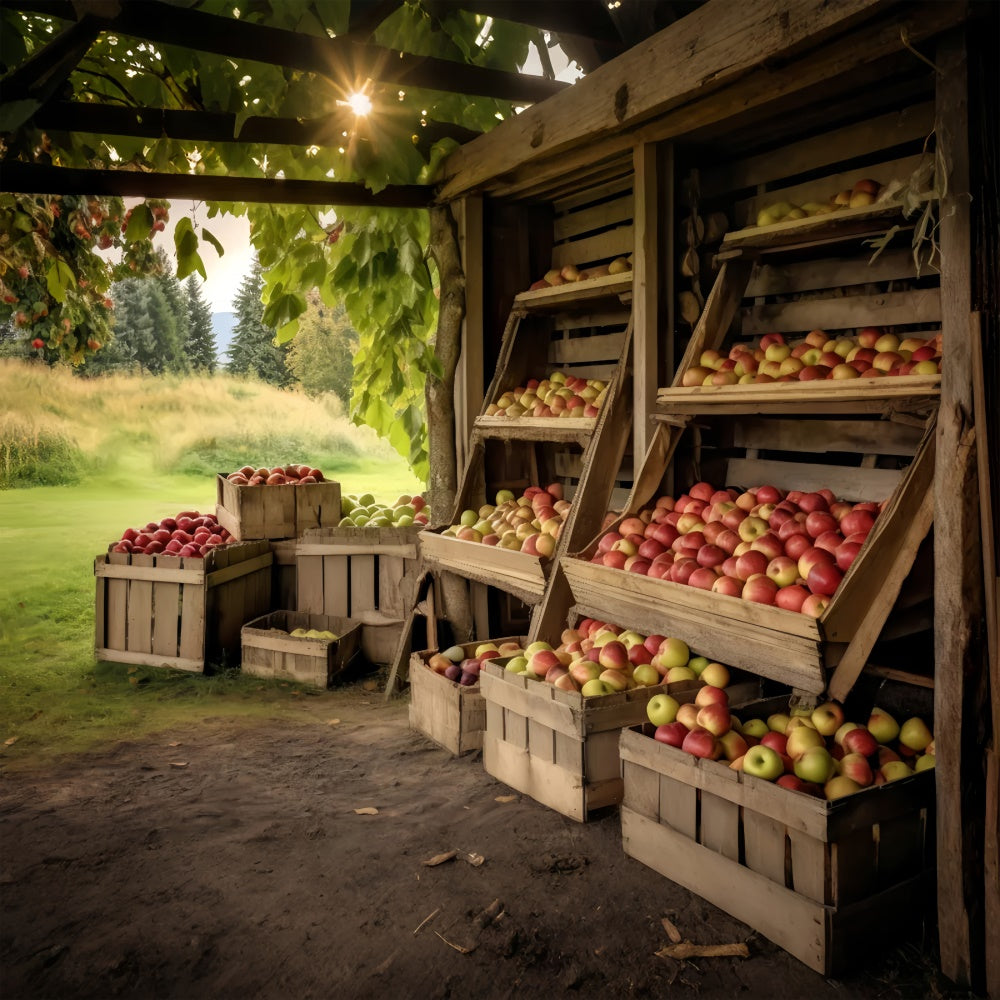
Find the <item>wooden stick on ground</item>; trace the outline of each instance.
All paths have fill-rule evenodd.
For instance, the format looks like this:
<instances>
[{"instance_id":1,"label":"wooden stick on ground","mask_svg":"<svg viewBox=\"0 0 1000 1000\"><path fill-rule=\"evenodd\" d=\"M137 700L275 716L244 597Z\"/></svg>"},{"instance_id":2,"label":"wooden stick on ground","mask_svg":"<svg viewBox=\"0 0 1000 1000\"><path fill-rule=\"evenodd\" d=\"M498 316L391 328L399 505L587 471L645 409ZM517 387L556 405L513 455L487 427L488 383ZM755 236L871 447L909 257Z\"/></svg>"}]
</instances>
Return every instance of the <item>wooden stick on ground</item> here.
<instances>
[{"instance_id":1,"label":"wooden stick on ground","mask_svg":"<svg viewBox=\"0 0 1000 1000\"><path fill-rule=\"evenodd\" d=\"M678 959L686 959L702 957L749 957L749 951L745 943L737 943L717 945L698 945L687 941L666 946L655 953L658 957Z\"/></svg>"}]
</instances>

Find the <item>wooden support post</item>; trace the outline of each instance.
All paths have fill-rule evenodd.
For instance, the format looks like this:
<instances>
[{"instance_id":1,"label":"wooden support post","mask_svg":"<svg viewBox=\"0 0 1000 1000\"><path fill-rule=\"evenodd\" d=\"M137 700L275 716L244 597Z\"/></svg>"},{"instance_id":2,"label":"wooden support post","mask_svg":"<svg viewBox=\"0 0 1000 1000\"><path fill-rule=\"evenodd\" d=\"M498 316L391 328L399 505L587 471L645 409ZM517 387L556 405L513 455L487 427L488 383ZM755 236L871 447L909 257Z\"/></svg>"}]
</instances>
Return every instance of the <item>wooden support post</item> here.
<instances>
[{"instance_id":1,"label":"wooden support post","mask_svg":"<svg viewBox=\"0 0 1000 1000\"><path fill-rule=\"evenodd\" d=\"M971 310L968 131L968 67L964 32L956 31L944 37L937 50L936 137L950 171L940 209L942 332L948 362L942 374L935 484L935 700L937 824L938 918L942 972L957 983L969 987L974 975L974 958L983 944L981 847L984 824L982 754L975 746L978 724L975 691L983 669L977 634L982 608L982 579L973 434L972 355L969 321Z\"/></svg>"},{"instance_id":2,"label":"wooden support post","mask_svg":"<svg viewBox=\"0 0 1000 1000\"><path fill-rule=\"evenodd\" d=\"M455 203L461 259L466 279L466 309L462 332L462 347L456 379L455 420L457 462L459 471L466 466L469 456L469 444L475 419L481 412L484 392L483 353L484 328L483 269L483 206L481 197L466 197Z\"/></svg>"},{"instance_id":3,"label":"wooden support post","mask_svg":"<svg viewBox=\"0 0 1000 1000\"><path fill-rule=\"evenodd\" d=\"M658 252L660 219L671 207L662 203L657 148L655 144L641 143L633 151L634 180L633 333L634 368L633 447L636 475L651 437L651 414L655 405L660 372L659 342L661 325L659 307L660 266Z\"/></svg>"}]
</instances>

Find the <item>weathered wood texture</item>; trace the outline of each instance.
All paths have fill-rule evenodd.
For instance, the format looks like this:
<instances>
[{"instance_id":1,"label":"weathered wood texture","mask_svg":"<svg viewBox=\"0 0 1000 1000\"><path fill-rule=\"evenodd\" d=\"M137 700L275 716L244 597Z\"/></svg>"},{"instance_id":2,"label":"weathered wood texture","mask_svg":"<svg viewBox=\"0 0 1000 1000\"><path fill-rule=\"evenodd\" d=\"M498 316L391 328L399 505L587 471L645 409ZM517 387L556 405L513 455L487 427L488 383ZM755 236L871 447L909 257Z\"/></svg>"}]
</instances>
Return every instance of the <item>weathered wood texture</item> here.
<instances>
[{"instance_id":1,"label":"weathered wood texture","mask_svg":"<svg viewBox=\"0 0 1000 1000\"><path fill-rule=\"evenodd\" d=\"M201 673L213 666L232 666L240 661L240 630L245 622L270 610L272 587L272 554L265 540L217 547L202 559L183 559L167 556L145 556L110 552L95 561L96 592L95 609L95 655L100 660L166 667Z\"/></svg>"},{"instance_id":2,"label":"weathered wood texture","mask_svg":"<svg viewBox=\"0 0 1000 1000\"><path fill-rule=\"evenodd\" d=\"M217 492L216 516L219 522L236 540L277 539L297 538L309 529L335 527L341 519L341 493L339 483L329 481L296 485L264 486L239 486L229 481L224 473L219 473L216 480Z\"/></svg>"}]
</instances>

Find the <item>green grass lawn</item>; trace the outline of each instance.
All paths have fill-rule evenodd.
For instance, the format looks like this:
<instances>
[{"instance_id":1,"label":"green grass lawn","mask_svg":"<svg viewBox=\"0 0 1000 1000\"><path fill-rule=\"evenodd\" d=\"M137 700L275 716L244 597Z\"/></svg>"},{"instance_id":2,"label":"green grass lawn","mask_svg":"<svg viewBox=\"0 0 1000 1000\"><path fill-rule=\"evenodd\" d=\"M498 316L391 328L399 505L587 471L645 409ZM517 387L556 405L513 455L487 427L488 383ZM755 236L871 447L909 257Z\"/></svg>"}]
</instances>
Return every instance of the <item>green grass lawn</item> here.
<instances>
[{"instance_id":1,"label":"green grass lawn","mask_svg":"<svg viewBox=\"0 0 1000 1000\"><path fill-rule=\"evenodd\" d=\"M209 714L273 715L301 711L304 692L288 684L266 683L231 672L209 676L94 661L94 561L125 529L190 508L215 511L215 483L211 476L151 471L158 450L125 444L104 463L106 471L75 485L0 490L0 759L7 768L30 767L85 748L162 729ZM340 481L343 492L370 493L387 502L422 488L403 461L382 450L378 454L348 457L327 475Z\"/></svg>"}]
</instances>

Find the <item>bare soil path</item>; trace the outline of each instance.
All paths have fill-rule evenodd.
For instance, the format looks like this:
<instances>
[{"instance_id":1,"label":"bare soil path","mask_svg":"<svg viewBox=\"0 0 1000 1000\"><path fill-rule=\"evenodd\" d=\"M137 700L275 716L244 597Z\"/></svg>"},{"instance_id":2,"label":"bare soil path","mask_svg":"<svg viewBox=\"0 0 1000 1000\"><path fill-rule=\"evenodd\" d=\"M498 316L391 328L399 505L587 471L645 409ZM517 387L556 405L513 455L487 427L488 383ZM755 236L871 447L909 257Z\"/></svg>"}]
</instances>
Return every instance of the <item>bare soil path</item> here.
<instances>
[{"instance_id":1,"label":"bare soil path","mask_svg":"<svg viewBox=\"0 0 1000 1000\"><path fill-rule=\"evenodd\" d=\"M850 978L833 982L818 976L739 922L623 855L617 813L582 826L522 797L485 774L478 754L455 759L408 729L405 701L388 705L358 684L312 699L300 722L252 723L215 718L141 742L123 743L43 771L5 774L0 784L0 993L8 1000L129 997L165 1000L292 998L601 997L648 996L826 998L916 998L957 996L935 972L932 948L923 940L880 950ZM673 961L653 954L669 942L660 920L669 916L686 938L703 945L747 941L751 957ZM423 862L455 848L462 853L432 868Z\"/></svg>"}]
</instances>

